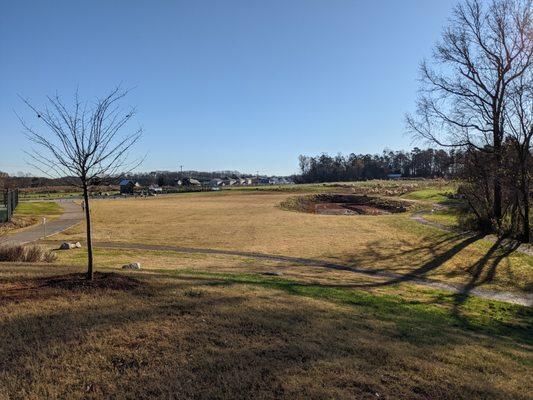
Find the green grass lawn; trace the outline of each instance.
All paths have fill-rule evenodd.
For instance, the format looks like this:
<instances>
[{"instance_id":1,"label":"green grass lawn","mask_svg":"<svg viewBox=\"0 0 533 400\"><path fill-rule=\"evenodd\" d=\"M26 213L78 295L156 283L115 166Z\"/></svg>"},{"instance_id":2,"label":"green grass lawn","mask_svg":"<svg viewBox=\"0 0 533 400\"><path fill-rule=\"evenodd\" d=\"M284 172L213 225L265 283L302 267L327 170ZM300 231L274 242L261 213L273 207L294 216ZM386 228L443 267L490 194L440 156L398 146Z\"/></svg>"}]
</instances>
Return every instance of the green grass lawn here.
<instances>
[{"instance_id":1,"label":"green grass lawn","mask_svg":"<svg viewBox=\"0 0 533 400\"><path fill-rule=\"evenodd\" d=\"M455 208L446 208L446 209L434 211L434 212L424 215L424 218L430 221L438 223L448 227L457 227L459 224L459 220L460 212Z\"/></svg>"},{"instance_id":2,"label":"green grass lawn","mask_svg":"<svg viewBox=\"0 0 533 400\"><path fill-rule=\"evenodd\" d=\"M24 216L33 216L37 217L44 216L56 216L62 214L62 209L58 203L54 202L20 202L15 211L15 215Z\"/></svg>"},{"instance_id":3,"label":"green grass lawn","mask_svg":"<svg viewBox=\"0 0 533 400\"><path fill-rule=\"evenodd\" d=\"M435 203L447 203L451 200L448 196L454 193L455 191L454 187L448 186L449 187L437 188L430 188L414 191L401 196L407 199L425 201Z\"/></svg>"}]
</instances>

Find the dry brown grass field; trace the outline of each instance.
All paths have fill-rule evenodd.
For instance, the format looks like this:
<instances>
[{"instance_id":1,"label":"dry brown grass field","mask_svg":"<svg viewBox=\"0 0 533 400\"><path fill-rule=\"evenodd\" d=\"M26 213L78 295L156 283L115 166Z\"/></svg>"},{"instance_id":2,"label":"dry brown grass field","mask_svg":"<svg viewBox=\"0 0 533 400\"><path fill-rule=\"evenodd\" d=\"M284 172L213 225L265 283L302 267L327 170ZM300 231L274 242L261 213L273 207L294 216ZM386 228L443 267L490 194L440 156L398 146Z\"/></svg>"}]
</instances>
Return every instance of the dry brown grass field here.
<instances>
[{"instance_id":1,"label":"dry brown grass field","mask_svg":"<svg viewBox=\"0 0 533 400\"><path fill-rule=\"evenodd\" d=\"M475 237L443 232L411 220L409 214L370 216L318 215L286 211L278 205L294 193L253 191L191 194L145 199L99 200L93 202L95 261L100 273L92 284L83 284L71 274L84 271L85 249L57 252L58 260L48 264L0 263L0 399L83 398L269 399L377 399L528 399L532 391L533 353L533 313L530 308L427 288L413 283L410 278L421 277L487 289L529 293L533 282L532 257L506 250ZM83 240L84 226L78 225L44 243L51 249L63 240ZM405 275L405 279L398 280L354 272L355 267ZM123 263L141 261L143 270L123 272L120 267ZM328 267L324 262L349 267L353 270ZM279 276L264 275L271 272L283 273Z\"/></svg>"},{"instance_id":2,"label":"dry brown grass field","mask_svg":"<svg viewBox=\"0 0 533 400\"><path fill-rule=\"evenodd\" d=\"M410 219L410 213L376 216L349 216L321 215L284 211L278 205L289 196L288 193L205 193L147 199L101 200L93 202L94 241L130 244L168 245L210 250L226 250L238 254L243 252L304 258L401 273L415 273L420 276L454 282L480 284L487 288L499 288L518 291L531 289L533 274L530 257L516 253L509 255L493 244L468 236L446 233L420 224ZM83 224L57 236L57 240L84 241Z\"/></svg>"}]
</instances>

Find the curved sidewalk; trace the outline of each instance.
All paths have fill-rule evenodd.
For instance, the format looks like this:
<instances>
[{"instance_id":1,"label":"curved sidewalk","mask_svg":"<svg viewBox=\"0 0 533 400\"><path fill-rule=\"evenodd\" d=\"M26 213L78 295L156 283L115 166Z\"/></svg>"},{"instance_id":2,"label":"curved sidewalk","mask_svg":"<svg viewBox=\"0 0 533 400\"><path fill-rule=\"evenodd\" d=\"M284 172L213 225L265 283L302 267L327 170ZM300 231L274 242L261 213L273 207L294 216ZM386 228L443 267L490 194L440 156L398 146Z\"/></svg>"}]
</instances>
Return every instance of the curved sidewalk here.
<instances>
[{"instance_id":1,"label":"curved sidewalk","mask_svg":"<svg viewBox=\"0 0 533 400\"><path fill-rule=\"evenodd\" d=\"M81 222L84 216L81 207L72 201L68 200L69 201L54 201L59 204L63 210L63 213L57 218L46 223L46 237L59 233ZM35 225L16 233L13 233L0 237L0 245L11 245L24 244L43 239L44 231L42 223L39 223Z\"/></svg>"}]
</instances>

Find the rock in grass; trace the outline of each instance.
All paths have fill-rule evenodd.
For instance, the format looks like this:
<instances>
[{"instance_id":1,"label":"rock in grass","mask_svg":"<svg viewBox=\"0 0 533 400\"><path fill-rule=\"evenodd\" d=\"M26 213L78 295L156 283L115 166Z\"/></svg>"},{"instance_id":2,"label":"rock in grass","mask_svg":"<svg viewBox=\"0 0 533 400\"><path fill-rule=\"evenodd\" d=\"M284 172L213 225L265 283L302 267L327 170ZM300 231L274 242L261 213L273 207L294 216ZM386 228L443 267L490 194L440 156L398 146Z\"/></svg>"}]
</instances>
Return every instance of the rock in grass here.
<instances>
[{"instance_id":1,"label":"rock in grass","mask_svg":"<svg viewBox=\"0 0 533 400\"><path fill-rule=\"evenodd\" d=\"M263 275L274 276L280 276L284 275L280 272L270 271L266 272L264 272Z\"/></svg>"},{"instance_id":2,"label":"rock in grass","mask_svg":"<svg viewBox=\"0 0 533 400\"><path fill-rule=\"evenodd\" d=\"M81 248L82 246L80 242L77 242L73 245L77 248Z\"/></svg>"},{"instance_id":3,"label":"rock in grass","mask_svg":"<svg viewBox=\"0 0 533 400\"><path fill-rule=\"evenodd\" d=\"M59 249L62 250L66 250L73 249L77 247L76 244L65 242L64 242L60 245ZM81 248L81 243L80 246Z\"/></svg>"},{"instance_id":4,"label":"rock in grass","mask_svg":"<svg viewBox=\"0 0 533 400\"><path fill-rule=\"evenodd\" d=\"M137 262L134 263L126 264L122 266L122 269L126 269L137 270L141 269L141 264Z\"/></svg>"}]
</instances>

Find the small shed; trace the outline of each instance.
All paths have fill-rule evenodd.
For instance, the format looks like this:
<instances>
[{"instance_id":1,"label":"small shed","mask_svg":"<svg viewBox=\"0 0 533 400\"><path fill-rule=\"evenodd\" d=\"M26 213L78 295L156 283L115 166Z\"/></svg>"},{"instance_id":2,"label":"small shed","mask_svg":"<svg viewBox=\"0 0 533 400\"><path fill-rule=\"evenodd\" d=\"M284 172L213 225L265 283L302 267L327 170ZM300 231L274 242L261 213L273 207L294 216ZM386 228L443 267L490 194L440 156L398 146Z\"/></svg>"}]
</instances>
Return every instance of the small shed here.
<instances>
[{"instance_id":1,"label":"small shed","mask_svg":"<svg viewBox=\"0 0 533 400\"><path fill-rule=\"evenodd\" d=\"M123 194L133 194L135 186L136 186L134 182L130 180L126 179L122 179L119 184L120 188L120 193Z\"/></svg>"}]
</instances>

